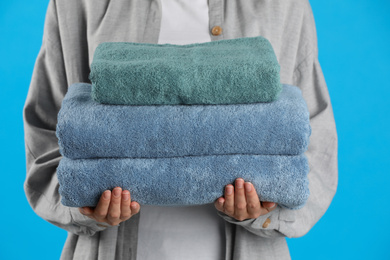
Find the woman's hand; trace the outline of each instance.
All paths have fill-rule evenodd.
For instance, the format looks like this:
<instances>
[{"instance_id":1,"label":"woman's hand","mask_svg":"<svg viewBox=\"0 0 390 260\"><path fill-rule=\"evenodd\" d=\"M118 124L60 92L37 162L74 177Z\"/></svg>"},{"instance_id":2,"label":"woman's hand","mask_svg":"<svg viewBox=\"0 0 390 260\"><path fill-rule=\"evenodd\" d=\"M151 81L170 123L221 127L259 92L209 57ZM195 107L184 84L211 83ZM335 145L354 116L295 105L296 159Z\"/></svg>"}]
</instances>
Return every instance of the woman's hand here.
<instances>
[{"instance_id":1,"label":"woman's hand","mask_svg":"<svg viewBox=\"0 0 390 260\"><path fill-rule=\"evenodd\" d=\"M241 221L247 219L253 219L266 214L270 212L275 209L277 204L272 202L260 202L259 198L255 189L253 185L249 182L244 182L243 178L238 178L235 182L235 187L230 184L225 187L225 192L224 197L220 197L215 201L215 205L216 209L237 220Z\"/></svg>"},{"instance_id":2,"label":"woman's hand","mask_svg":"<svg viewBox=\"0 0 390 260\"><path fill-rule=\"evenodd\" d=\"M122 191L121 187L115 187L112 192L109 190L104 191L96 207L95 208L85 207L79 208L80 212L84 215L97 221L98 222L104 222L109 224L115 226L122 222L128 220L132 216L138 213L140 209L140 205L136 202L131 202L130 192L127 190Z\"/></svg>"}]
</instances>

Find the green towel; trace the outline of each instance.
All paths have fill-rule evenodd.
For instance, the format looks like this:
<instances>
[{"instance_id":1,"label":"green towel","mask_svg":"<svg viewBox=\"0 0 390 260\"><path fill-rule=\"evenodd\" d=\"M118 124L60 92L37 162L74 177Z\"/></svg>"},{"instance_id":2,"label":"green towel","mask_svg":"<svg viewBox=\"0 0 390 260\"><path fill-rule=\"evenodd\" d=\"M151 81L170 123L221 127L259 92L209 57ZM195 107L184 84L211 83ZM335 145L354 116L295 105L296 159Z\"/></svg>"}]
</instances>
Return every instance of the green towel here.
<instances>
[{"instance_id":1,"label":"green towel","mask_svg":"<svg viewBox=\"0 0 390 260\"><path fill-rule=\"evenodd\" d=\"M280 68L275 54L269 41L261 36L257 36L184 45L139 43L129 42L108 42L102 43L96 48L91 66L90 79L92 83L92 96L95 101L107 104L130 105L164 105L193 104L235 104L269 102L276 100L282 89L279 72Z\"/></svg>"}]
</instances>

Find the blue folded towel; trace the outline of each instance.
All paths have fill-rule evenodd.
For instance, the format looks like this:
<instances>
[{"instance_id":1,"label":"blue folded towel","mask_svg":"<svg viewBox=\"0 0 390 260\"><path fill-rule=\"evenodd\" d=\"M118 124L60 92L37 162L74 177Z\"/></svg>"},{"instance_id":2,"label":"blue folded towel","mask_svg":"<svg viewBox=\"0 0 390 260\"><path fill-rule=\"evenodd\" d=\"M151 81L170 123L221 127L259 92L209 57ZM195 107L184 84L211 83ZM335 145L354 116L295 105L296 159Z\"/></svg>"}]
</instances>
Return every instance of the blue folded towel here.
<instances>
[{"instance_id":1,"label":"blue folded towel","mask_svg":"<svg viewBox=\"0 0 390 260\"><path fill-rule=\"evenodd\" d=\"M300 89L294 86L283 85L283 89L278 100L271 103L264 103L229 105L200 105L132 106L104 105L91 100L91 84L77 83L70 87L64 99L58 116L57 133L61 154L72 159L99 158L105 157L152 158L187 156L239 154L294 155L303 153L307 148L311 131L306 103L302 97Z\"/></svg>"},{"instance_id":2,"label":"blue folded towel","mask_svg":"<svg viewBox=\"0 0 390 260\"><path fill-rule=\"evenodd\" d=\"M96 48L91 66L90 79L93 85L92 95L95 101L107 104L140 105L212 104L252 103L261 102L270 102L276 99L281 90L280 77L279 73L280 67L273 49L269 41L261 36L257 36L183 45L124 42L108 42L102 43Z\"/></svg>"},{"instance_id":3,"label":"blue folded towel","mask_svg":"<svg viewBox=\"0 0 390 260\"><path fill-rule=\"evenodd\" d=\"M262 201L271 201L290 209L298 209L304 205L309 195L307 174L309 170L307 159L303 154L296 156L235 155L203 156L147 159L85 159L73 160L66 158L62 159L57 169L58 180L60 184L59 192L62 198L62 204L72 207L95 206L104 190L119 186L130 191L133 199L141 204L152 205L179 206L184 205L200 205L214 202L218 197L222 196L225 185L232 183L236 178L241 177L248 181L252 182Z\"/></svg>"}]
</instances>

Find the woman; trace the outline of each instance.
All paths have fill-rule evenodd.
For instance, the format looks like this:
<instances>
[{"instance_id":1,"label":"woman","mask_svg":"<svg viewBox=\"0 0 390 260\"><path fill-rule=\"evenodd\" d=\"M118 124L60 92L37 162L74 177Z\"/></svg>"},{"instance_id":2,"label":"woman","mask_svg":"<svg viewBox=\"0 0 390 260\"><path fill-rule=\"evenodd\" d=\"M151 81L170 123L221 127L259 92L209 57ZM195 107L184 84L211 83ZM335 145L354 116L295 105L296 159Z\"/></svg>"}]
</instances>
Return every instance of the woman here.
<instances>
[{"instance_id":1,"label":"woman","mask_svg":"<svg viewBox=\"0 0 390 260\"><path fill-rule=\"evenodd\" d=\"M147 233L144 223L153 223L153 219L146 218L157 212L153 209L144 211L144 206L131 201L129 192L118 189L106 192L108 199L101 198L103 210L87 208L80 209L64 207L60 202L56 169L60 159L57 139L55 135L56 118L68 86L77 82L88 82L89 69L95 49L100 42L117 41L161 43L163 39L164 21L167 17L166 0L126 1L51 0L47 12L42 47L37 59L24 111L27 164L27 176L24 189L35 212L48 221L68 231L68 238L64 247L61 259L134 259L146 256L145 246L156 246L158 242L172 239L170 235L145 245ZM217 200L215 204L217 210L212 216L210 205L205 205L203 209L195 210L184 216L181 211L180 226L192 225L196 219L209 221L207 226L223 226L197 239L210 242L214 250L208 254L194 250L186 258L200 258L250 259L260 257L267 259L290 259L285 237L299 237L307 233L326 211L335 193L337 185L337 137L332 109L326 85L318 60L315 25L308 0L288 1L208 0L208 11L207 34L212 41L262 35L271 42L281 67L281 83L299 86L309 108L312 131L309 148L306 153L310 166L309 180L310 196L305 206L297 211L283 209L271 202L261 204L256 196L245 196L245 187L244 180L237 180L235 187L227 185L224 197ZM175 250L168 250L166 257L172 259L182 257L179 244ZM168 248L172 248L179 241L197 241L190 235L173 241ZM206 0L202 4L194 4L194 15L205 6ZM254 213L246 201L256 200ZM158 235L165 235L169 227L164 227ZM166 216L175 216L175 208ZM147 250L158 252L155 247ZM203 214L200 219L195 214ZM256 194L252 188L249 193ZM119 197L114 195L119 190ZM172 16L177 18L177 13Z\"/></svg>"}]
</instances>

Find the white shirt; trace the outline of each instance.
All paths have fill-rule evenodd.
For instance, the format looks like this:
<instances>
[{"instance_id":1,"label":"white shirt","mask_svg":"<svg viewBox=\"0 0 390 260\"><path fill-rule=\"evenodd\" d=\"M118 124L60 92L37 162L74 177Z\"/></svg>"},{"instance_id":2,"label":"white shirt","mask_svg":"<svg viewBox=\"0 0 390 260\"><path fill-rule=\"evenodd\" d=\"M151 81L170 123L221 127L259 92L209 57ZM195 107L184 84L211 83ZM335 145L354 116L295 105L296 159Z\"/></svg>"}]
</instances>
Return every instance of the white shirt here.
<instances>
[{"instance_id":1,"label":"white shirt","mask_svg":"<svg viewBox=\"0 0 390 260\"><path fill-rule=\"evenodd\" d=\"M224 220L217 215L217 211L212 203L203 206L181 207L164 207L141 205L141 210L138 234L137 259L146 260L164 259L175 260L180 260L184 259L189 260L215 260L224 259L225 239ZM168 43L181 45L185 44L207 42L211 41L209 30L208 0L162 0L162 16L160 33L158 43L161 44Z\"/></svg>"},{"instance_id":2,"label":"white shirt","mask_svg":"<svg viewBox=\"0 0 390 260\"><path fill-rule=\"evenodd\" d=\"M181 45L194 43L209 42L211 41L209 30L209 17L208 0L161 0L162 8L162 14L160 32L158 42L160 44L168 43Z\"/></svg>"}]
</instances>

